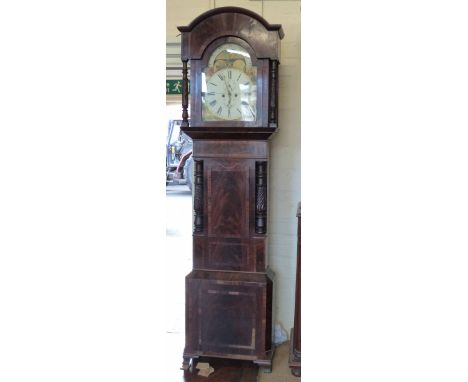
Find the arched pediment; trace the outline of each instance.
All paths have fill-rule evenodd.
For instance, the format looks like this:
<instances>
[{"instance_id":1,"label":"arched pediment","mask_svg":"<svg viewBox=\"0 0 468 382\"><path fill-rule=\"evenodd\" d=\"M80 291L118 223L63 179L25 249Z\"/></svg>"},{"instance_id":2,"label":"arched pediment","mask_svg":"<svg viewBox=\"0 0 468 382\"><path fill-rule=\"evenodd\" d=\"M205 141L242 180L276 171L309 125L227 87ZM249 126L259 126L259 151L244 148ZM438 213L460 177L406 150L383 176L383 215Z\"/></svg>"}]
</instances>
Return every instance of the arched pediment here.
<instances>
[{"instance_id":1,"label":"arched pediment","mask_svg":"<svg viewBox=\"0 0 468 382\"><path fill-rule=\"evenodd\" d=\"M240 38L244 40L255 50L257 58L268 58L274 60L279 60L279 40L283 39L284 33L280 24L270 24L258 14L247 9L236 7L221 7L210 10L204 13L195 19L187 26L181 26L177 29L182 32L182 60L195 59L200 59L207 46L212 41L221 37L232 36Z\"/></svg>"}]
</instances>

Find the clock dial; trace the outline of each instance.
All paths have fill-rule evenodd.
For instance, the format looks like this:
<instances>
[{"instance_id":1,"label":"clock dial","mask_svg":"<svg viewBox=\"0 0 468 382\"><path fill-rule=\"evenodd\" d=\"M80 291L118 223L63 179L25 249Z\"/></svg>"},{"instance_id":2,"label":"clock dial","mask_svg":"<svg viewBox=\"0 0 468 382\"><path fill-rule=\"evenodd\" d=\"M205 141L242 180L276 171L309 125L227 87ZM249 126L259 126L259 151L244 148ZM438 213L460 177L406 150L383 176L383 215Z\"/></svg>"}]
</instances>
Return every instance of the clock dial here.
<instances>
[{"instance_id":1,"label":"clock dial","mask_svg":"<svg viewBox=\"0 0 468 382\"><path fill-rule=\"evenodd\" d=\"M232 68L227 68L217 71L206 83L205 103L208 110L215 116L223 120L235 120L254 121L256 118L256 101L255 86L247 75L242 71Z\"/></svg>"},{"instance_id":2,"label":"clock dial","mask_svg":"<svg viewBox=\"0 0 468 382\"><path fill-rule=\"evenodd\" d=\"M252 61L248 52L239 45L231 43L220 45L212 54L208 62L208 66L202 74L202 116L204 121L256 121L256 110L257 94L256 77L257 79L256 67L252 65Z\"/></svg>"}]
</instances>

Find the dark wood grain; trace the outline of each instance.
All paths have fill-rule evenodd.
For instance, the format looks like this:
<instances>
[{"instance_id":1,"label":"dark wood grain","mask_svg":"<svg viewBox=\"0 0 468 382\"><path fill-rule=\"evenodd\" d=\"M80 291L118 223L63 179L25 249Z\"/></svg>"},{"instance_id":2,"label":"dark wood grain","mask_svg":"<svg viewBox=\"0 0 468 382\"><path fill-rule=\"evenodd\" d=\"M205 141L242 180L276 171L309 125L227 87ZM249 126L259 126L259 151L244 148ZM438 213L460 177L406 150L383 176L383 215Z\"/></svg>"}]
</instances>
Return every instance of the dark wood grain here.
<instances>
[{"instance_id":1,"label":"dark wood grain","mask_svg":"<svg viewBox=\"0 0 468 382\"><path fill-rule=\"evenodd\" d=\"M249 10L238 7L218 7L202 14L195 19L187 26L179 26L178 29L182 35L182 50L181 54L182 60L187 59L199 59L209 43L218 38L228 36L237 36L250 43L257 56L262 58L266 57L279 60L279 41L285 36L280 24L270 24L263 18L259 15Z\"/></svg>"},{"instance_id":2,"label":"dark wood grain","mask_svg":"<svg viewBox=\"0 0 468 382\"><path fill-rule=\"evenodd\" d=\"M202 177L205 181L203 193L206 195L203 208L195 202L196 209L205 210L203 225L208 228L204 232L195 230L193 249L194 269L233 270L251 272L265 272L267 264L267 233L257 234L255 229L256 213L256 195L255 170L259 159L266 163L269 156L269 143L265 141L195 140L194 145L195 162L204 161L204 173Z\"/></svg>"},{"instance_id":3,"label":"dark wood grain","mask_svg":"<svg viewBox=\"0 0 468 382\"><path fill-rule=\"evenodd\" d=\"M209 240L209 256L206 268L231 270L236 271L247 271L251 268L248 262L250 258L249 247L249 242L246 240L232 239L226 238L220 239L214 238Z\"/></svg>"},{"instance_id":4,"label":"dark wood grain","mask_svg":"<svg viewBox=\"0 0 468 382\"><path fill-rule=\"evenodd\" d=\"M268 266L268 228L266 224L268 216L268 193L267 182L270 154L268 141L277 130L279 44L284 35L281 25L271 24L254 12L236 7L219 7L204 13L185 26L178 27L182 36L182 62L190 61L190 122L182 126L182 130L193 139L193 156L195 164L195 220L193 236L193 270L186 278L186 332L183 366L187 369L191 361L207 356L251 361L271 372L274 349L272 342L273 281L274 275ZM237 43L249 54L256 69L256 117L254 121L202 121L202 76L212 53L224 43Z\"/></svg>"},{"instance_id":5,"label":"dark wood grain","mask_svg":"<svg viewBox=\"0 0 468 382\"><path fill-rule=\"evenodd\" d=\"M231 162L224 162L212 160L207 162L208 172L207 180L208 184L208 216L209 220L208 229L208 234L212 235L228 237L244 237L248 235L248 211L249 173L248 163Z\"/></svg>"},{"instance_id":6,"label":"dark wood grain","mask_svg":"<svg viewBox=\"0 0 468 382\"><path fill-rule=\"evenodd\" d=\"M273 136L279 129L273 128L259 128L239 127L217 126L210 126L196 127L190 126L182 130L194 140L201 139L217 139L224 140L228 139L235 140L266 140Z\"/></svg>"},{"instance_id":7,"label":"dark wood grain","mask_svg":"<svg viewBox=\"0 0 468 382\"><path fill-rule=\"evenodd\" d=\"M271 341L272 287L272 275L267 273L253 273L194 270L186 277L186 346L184 352L184 357L212 356L237 359L248 359L262 365L270 365L273 351Z\"/></svg>"},{"instance_id":8,"label":"dark wood grain","mask_svg":"<svg viewBox=\"0 0 468 382\"><path fill-rule=\"evenodd\" d=\"M267 159L269 155L269 145L267 141L261 141L239 140L235 141L229 140L221 140L218 139L214 140L196 140L194 143L194 152L196 152L196 156L213 158L214 157L235 159L233 158L245 159L243 158L260 159Z\"/></svg>"}]
</instances>

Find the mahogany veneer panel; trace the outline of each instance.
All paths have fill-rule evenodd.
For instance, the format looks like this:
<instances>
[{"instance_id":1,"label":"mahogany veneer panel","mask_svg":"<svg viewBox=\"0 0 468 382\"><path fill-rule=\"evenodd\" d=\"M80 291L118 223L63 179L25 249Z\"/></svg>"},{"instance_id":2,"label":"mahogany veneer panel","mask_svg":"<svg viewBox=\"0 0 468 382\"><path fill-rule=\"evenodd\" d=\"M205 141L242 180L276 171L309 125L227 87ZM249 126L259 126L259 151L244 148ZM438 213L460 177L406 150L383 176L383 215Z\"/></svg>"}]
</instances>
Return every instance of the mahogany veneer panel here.
<instances>
[{"instance_id":1,"label":"mahogany veneer panel","mask_svg":"<svg viewBox=\"0 0 468 382\"><path fill-rule=\"evenodd\" d=\"M240 357L253 360L267 360L269 356L267 352L271 350L272 283L271 274L252 274L237 272L226 272L200 271L194 270L186 277L186 347L184 353L188 355L199 354L231 358Z\"/></svg>"},{"instance_id":2,"label":"mahogany veneer panel","mask_svg":"<svg viewBox=\"0 0 468 382\"><path fill-rule=\"evenodd\" d=\"M209 242L209 260L207 265L209 268L218 269L235 270L239 271L244 270L248 270L249 266L248 262L249 258L249 247L248 241L242 241L235 239L226 239L222 240L216 239L211 239Z\"/></svg>"},{"instance_id":3,"label":"mahogany veneer panel","mask_svg":"<svg viewBox=\"0 0 468 382\"><path fill-rule=\"evenodd\" d=\"M237 163L224 165L218 162L207 162L208 172L208 218L210 221L208 225L208 234L217 236L232 237L248 236L249 207L248 203L249 183L249 175L248 168L236 170L223 170L218 167L230 168L241 167Z\"/></svg>"},{"instance_id":4,"label":"mahogany veneer panel","mask_svg":"<svg viewBox=\"0 0 468 382\"><path fill-rule=\"evenodd\" d=\"M194 269L204 269L253 272L265 272L267 266L266 251L266 241L267 237L255 237L248 239L209 237L202 235L194 235L193 242L193 265Z\"/></svg>"}]
</instances>

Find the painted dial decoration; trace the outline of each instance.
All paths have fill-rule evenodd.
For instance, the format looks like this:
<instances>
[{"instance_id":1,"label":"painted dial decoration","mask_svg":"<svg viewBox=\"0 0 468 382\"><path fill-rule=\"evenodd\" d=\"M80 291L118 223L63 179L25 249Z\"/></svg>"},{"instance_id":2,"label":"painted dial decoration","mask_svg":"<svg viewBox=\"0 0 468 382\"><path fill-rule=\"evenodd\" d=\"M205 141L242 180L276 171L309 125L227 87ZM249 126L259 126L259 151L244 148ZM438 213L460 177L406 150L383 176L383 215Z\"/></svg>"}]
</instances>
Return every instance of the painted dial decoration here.
<instances>
[{"instance_id":1,"label":"painted dial decoration","mask_svg":"<svg viewBox=\"0 0 468 382\"><path fill-rule=\"evenodd\" d=\"M202 74L202 117L204 121L256 121L256 106L257 101L256 88L256 67L252 65L252 61L248 52L240 46L232 43L222 45L215 50L208 61L208 66Z\"/></svg>"}]
</instances>

